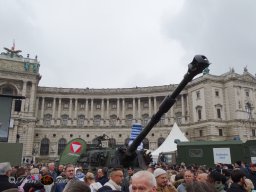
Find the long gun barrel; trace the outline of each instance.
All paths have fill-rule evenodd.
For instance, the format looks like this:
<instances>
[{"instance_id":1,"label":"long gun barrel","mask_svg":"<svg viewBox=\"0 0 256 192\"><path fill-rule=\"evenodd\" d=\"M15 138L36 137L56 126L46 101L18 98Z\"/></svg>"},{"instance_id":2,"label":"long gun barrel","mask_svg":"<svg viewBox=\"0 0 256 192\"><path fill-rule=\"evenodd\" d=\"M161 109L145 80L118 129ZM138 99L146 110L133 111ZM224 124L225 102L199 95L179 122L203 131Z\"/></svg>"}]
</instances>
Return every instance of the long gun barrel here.
<instances>
[{"instance_id":1,"label":"long gun barrel","mask_svg":"<svg viewBox=\"0 0 256 192\"><path fill-rule=\"evenodd\" d=\"M201 55L196 55L193 60L188 66L188 70L183 79L178 86L173 92L172 94L166 96L164 100L162 102L159 107L159 110L153 115L151 119L142 131L136 138L133 142L127 149L122 156L121 161L120 163L125 166L126 165L135 158L136 154L135 153L137 149L137 148L150 131L154 126L156 124L159 122L163 114L165 113L172 107L176 100L176 98L189 82L197 75L203 72L203 70L207 68L210 64L208 60L205 56Z\"/></svg>"}]
</instances>

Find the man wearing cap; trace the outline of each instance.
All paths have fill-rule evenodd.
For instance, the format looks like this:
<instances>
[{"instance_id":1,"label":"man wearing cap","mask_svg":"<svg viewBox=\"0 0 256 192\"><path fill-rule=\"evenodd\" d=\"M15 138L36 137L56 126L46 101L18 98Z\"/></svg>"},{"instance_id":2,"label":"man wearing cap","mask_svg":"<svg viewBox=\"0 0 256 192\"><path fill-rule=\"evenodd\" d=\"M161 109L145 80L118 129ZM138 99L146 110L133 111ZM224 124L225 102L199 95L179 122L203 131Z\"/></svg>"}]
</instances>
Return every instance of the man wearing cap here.
<instances>
[{"instance_id":1,"label":"man wearing cap","mask_svg":"<svg viewBox=\"0 0 256 192\"><path fill-rule=\"evenodd\" d=\"M12 181L14 181L9 178L10 177L11 171L12 170L11 166L9 162L2 162L4 163L0 163L0 191L3 191L9 189L18 188L16 184L11 182Z\"/></svg>"},{"instance_id":2,"label":"man wearing cap","mask_svg":"<svg viewBox=\"0 0 256 192\"><path fill-rule=\"evenodd\" d=\"M161 168L157 168L156 170L155 168L154 175L155 176L157 183L157 192L177 192L176 188L170 184L168 182L167 176L167 172Z\"/></svg>"}]
</instances>

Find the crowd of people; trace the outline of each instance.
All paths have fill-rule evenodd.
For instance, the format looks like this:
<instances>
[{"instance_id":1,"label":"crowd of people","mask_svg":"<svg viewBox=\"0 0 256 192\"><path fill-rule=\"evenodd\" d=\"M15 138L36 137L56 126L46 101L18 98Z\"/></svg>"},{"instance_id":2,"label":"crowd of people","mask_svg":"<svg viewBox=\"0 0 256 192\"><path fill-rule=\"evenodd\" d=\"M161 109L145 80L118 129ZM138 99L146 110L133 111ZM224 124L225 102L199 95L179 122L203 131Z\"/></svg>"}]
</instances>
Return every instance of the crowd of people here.
<instances>
[{"instance_id":1,"label":"crowd of people","mask_svg":"<svg viewBox=\"0 0 256 192\"><path fill-rule=\"evenodd\" d=\"M84 170L83 167L71 164L55 166L52 162L45 165L41 164L11 167L10 163L6 162L0 163L0 192L87 192L109 192L113 191L126 192L253 192L256 185L256 164L245 165L242 161L238 161L233 165L218 164L213 168L208 168L201 166L191 165L187 166L183 163L180 165L153 164L149 165L146 170L138 170L131 167L124 169L119 167L113 168L104 167L91 170Z\"/></svg>"}]
</instances>

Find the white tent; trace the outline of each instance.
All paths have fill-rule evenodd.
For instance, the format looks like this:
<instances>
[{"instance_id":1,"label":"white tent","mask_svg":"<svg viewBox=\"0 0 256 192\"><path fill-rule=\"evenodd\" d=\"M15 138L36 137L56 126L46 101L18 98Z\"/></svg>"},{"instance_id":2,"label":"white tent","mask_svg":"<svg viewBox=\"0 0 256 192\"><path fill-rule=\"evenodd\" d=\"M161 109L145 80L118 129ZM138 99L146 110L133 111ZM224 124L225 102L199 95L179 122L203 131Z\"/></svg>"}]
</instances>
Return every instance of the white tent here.
<instances>
[{"instance_id":1,"label":"white tent","mask_svg":"<svg viewBox=\"0 0 256 192\"><path fill-rule=\"evenodd\" d=\"M172 129L169 134L165 140L155 151L151 152L153 159L158 158L158 155L162 152L172 152L177 150L177 145L174 141L178 139L178 140L183 141L188 141L188 140L182 132L176 123L175 122L172 128Z\"/></svg>"}]
</instances>

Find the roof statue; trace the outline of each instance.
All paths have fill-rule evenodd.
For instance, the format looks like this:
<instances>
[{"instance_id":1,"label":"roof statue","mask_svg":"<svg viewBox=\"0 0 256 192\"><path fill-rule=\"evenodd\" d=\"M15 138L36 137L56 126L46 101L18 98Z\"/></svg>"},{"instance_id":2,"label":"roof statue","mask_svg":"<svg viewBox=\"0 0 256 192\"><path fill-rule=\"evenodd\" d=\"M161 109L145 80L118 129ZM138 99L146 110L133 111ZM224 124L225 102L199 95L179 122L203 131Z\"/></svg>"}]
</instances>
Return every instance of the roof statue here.
<instances>
[{"instance_id":1,"label":"roof statue","mask_svg":"<svg viewBox=\"0 0 256 192\"><path fill-rule=\"evenodd\" d=\"M20 57L19 53L23 51L19 50L15 50L15 42L13 42L13 47L12 45L11 49L5 47L3 48L7 51L6 55L10 55L11 57L16 56Z\"/></svg>"}]
</instances>

